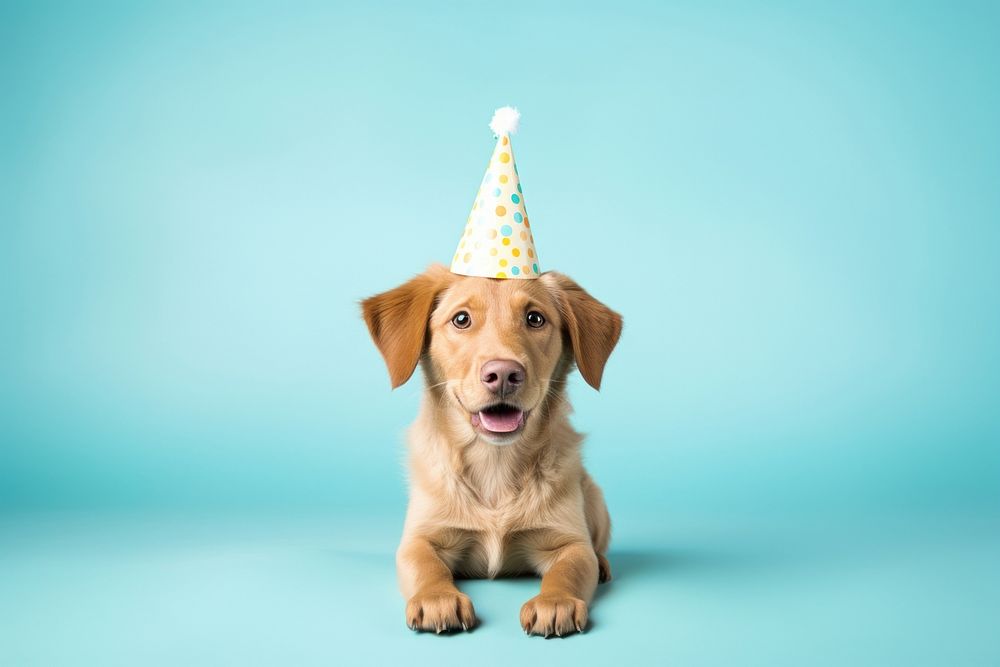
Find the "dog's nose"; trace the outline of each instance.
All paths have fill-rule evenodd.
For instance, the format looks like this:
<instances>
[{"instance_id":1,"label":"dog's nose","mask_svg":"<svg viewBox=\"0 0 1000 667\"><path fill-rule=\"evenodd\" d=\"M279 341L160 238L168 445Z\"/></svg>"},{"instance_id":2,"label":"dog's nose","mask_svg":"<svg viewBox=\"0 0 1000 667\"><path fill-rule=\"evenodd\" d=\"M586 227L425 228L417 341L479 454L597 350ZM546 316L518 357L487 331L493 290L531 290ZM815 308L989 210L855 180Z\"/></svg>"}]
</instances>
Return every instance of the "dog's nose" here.
<instances>
[{"instance_id":1,"label":"dog's nose","mask_svg":"<svg viewBox=\"0 0 1000 667\"><path fill-rule=\"evenodd\" d=\"M513 360L506 360L498 359L486 362L481 369L481 381L490 391L501 396L509 395L519 388L525 380L526 376L525 368L519 363Z\"/></svg>"}]
</instances>

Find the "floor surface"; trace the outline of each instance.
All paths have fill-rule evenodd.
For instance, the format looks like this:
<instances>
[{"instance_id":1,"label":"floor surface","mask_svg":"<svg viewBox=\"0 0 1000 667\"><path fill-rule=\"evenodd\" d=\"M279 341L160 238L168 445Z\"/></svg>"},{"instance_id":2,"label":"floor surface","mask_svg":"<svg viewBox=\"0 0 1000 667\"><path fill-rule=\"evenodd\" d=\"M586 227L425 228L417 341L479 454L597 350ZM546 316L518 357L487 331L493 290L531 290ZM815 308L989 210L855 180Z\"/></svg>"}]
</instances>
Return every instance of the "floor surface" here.
<instances>
[{"instance_id":1,"label":"floor surface","mask_svg":"<svg viewBox=\"0 0 1000 667\"><path fill-rule=\"evenodd\" d=\"M425 664L442 659L480 665L562 663L620 665L625 658L652 664L703 665L999 665L1000 549L997 522L971 517L872 520L870 525L807 521L774 523L747 518L723 522L687 517L619 518L611 556L615 581L600 587L592 609L592 624L584 635L551 640L525 637L517 623L519 605L537 592L536 579L461 582L473 600L482 624L471 633L446 636L413 633L404 627L403 604L395 587L393 557L400 517L345 518L343 514L215 515L78 513L5 515L0 524L0 665L214 665Z\"/></svg>"}]
</instances>

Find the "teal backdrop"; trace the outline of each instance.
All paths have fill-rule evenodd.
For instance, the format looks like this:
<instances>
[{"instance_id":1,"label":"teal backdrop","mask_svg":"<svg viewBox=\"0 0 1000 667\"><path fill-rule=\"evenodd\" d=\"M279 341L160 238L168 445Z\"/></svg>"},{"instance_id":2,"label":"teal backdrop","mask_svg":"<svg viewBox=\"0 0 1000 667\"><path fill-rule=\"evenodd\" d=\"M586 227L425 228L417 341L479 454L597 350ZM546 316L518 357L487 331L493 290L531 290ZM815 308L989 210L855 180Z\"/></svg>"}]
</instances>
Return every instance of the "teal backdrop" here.
<instances>
[{"instance_id":1,"label":"teal backdrop","mask_svg":"<svg viewBox=\"0 0 1000 667\"><path fill-rule=\"evenodd\" d=\"M447 664L990 665L1000 664L1000 404L1000 8L994 3L829 2L811 3L332 3L42 2L0 4L0 663L7 665ZM494 142L487 124L494 109L508 103L523 111L514 148L543 269L563 270L625 316L626 328L597 394L574 375L570 390L589 468L606 492L616 530L610 557L617 578L596 597L589 633L560 640L528 639L517 626L518 609L538 587L532 579L465 583L483 622L475 632L445 638L406 631L392 560L406 502L402 433L419 405L419 379L395 391L359 317L357 302L451 256Z\"/></svg>"}]
</instances>

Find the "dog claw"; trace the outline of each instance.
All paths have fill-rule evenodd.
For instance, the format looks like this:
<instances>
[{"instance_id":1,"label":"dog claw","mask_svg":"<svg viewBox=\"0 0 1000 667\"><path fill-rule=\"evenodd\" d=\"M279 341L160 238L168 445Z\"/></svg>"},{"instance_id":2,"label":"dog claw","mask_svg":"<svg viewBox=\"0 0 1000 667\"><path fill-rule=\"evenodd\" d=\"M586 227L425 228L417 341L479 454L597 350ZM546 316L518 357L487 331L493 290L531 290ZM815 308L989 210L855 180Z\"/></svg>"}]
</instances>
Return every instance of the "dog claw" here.
<instances>
[{"instance_id":1,"label":"dog claw","mask_svg":"<svg viewBox=\"0 0 1000 667\"><path fill-rule=\"evenodd\" d=\"M581 627L579 623L578 624L577 622L576 627L577 632L582 633L583 633L583 629Z\"/></svg>"},{"instance_id":2,"label":"dog claw","mask_svg":"<svg viewBox=\"0 0 1000 667\"><path fill-rule=\"evenodd\" d=\"M464 621L462 624L463 631L468 631L468 627L466 623Z\"/></svg>"}]
</instances>

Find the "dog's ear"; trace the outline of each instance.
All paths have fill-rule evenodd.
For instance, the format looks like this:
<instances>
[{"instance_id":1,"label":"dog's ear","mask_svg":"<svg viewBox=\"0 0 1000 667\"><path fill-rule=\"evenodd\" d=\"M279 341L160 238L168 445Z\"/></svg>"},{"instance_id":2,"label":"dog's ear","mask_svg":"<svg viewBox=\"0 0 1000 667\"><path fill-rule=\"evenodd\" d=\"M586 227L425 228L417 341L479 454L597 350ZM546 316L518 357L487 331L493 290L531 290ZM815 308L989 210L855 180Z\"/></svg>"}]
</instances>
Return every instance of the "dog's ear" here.
<instances>
[{"instance_id":1,"label":"dog's ear","mask_svg":"<svg viewBox=\"0 0 1000 667\"><path fill-rule=\"evenodd\" d=\"M443 265L433 265L426 272L391 290L361 301L363 316L372 337L387 365L393 390L402 385L412 376L425 346L429 318L439 293L449 285L452 275Z\"/></svg>"},{"instance_id":2,"label":"dog's ear","mask_svg":"<svg viewBox=\"0 0 1000 667\"><path fill-rule=\"evenodd\" d=\"M569 277L555 272L548 272L542 277L555 287L564 323L564 330L569 339L577 366L585 381L595 389L599 390L605 365L619 338L623 327L622 317L592 296Z\"/></svg>"}]
</instances>

